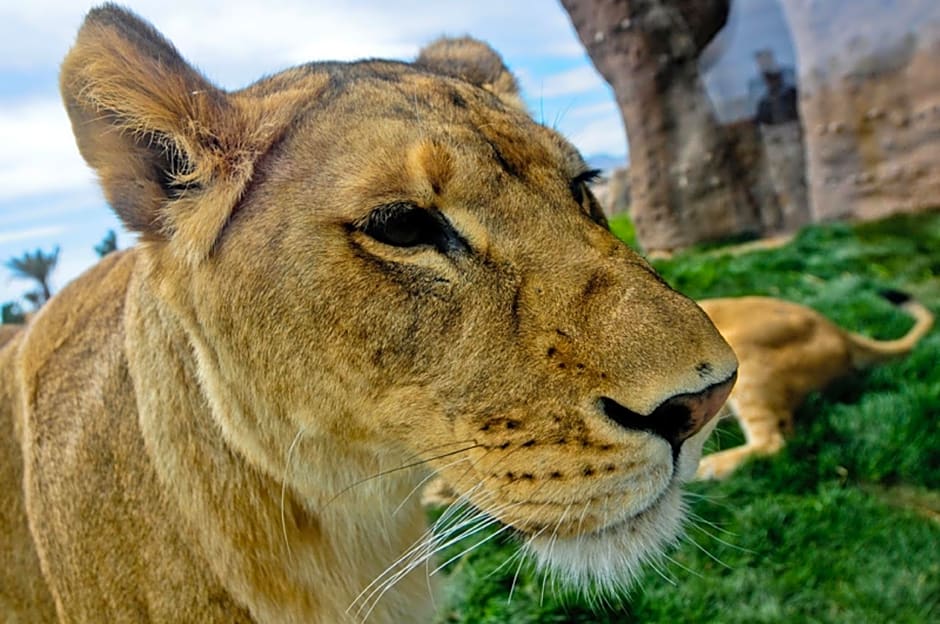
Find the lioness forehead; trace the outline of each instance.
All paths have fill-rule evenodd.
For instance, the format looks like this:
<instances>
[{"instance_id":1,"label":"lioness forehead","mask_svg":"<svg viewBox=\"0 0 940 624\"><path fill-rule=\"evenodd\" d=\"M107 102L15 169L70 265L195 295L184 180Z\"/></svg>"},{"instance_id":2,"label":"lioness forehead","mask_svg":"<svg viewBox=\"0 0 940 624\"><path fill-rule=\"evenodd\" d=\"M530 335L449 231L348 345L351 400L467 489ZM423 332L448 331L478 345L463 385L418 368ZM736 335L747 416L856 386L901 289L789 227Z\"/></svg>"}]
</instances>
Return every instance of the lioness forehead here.
<instances>
[{"instance_id":1,"label":"lioness forehead","mask_svg":"<svg viewBox=\"0 0 940 624\"><path fill-rule=\"evenodd\" d=\"M435 170L441 168L432 161L451 161L455 152L485 146L495 164L512 177L524 179L536 170L555 171L565 179L574 178L587 168L578 151L556 131L532 120L525 112L508 105L490 91L457 78L443 75L402 62L370 60L349 63L317 62L290 69L256 83L240 93L249 96L266 96L293 89L309 89L310 105L298 114L298 124L305 116L328 115L331 123L353 127L365 124L383 125L390 130L396 125L415 130L414 140L400 147L426 142L428 138L434 137L435 149L422 148L424 153L417 160Z\"/></svg>"}]
</instances>

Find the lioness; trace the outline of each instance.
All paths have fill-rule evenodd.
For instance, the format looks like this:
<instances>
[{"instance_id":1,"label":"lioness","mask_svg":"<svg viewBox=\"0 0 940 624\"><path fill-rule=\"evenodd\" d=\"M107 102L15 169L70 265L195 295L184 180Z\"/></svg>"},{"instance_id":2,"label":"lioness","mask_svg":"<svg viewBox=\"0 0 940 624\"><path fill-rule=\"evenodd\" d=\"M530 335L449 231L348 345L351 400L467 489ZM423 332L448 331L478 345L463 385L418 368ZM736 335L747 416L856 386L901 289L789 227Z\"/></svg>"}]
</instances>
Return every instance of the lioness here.
<instances>
[{"instance_id":1,"label":"lioness","mask_svg":"<svg viewBox=\"0 0 940 624\"><path fill-rule=\"evenodd\" d=\"M737 419L746 437L744 445L707 455L700 461L698 478L725 478L750 456L774 454L784 446L786 434L792 431L794 411L812 391L822 390L836 379L857 370L907 354L930 329L934 318L929 310L903 293L888 291L883 296L912 316L916 321L906 335L896 340L879 341L842 329L811 308L779 299L766 297L743 297L700 300L700 304L735 351L740 363L739 379L727 403L728 412Z\"/></svg>"},{"instance_id":2,"label":"lioness","mask_svg":"<svg viewBox=\"0 0 940 624\"><path fill-rule=\"evenodd\" d=\"M300 65L230 94L205 81L153 28L119 7L108 5L90 12L61 69L61 88L80 151L96 172L116 214L141 237L135 249L111 254L60 292L0 353L0 610L6 620L213 622L417 622L429 618L432 602L423 566L394 567L411 546L427 539L417 488L433 470L445 475L481 523L496 522L518 534L538 560L576 583L624 584L641 562L675 539L680 526L680 483L694 475L702 443L733 384L737 359L699 307L664 284L647 263L613 237L585 183L592 174L570 143L523 112L514 80L492 49L469 39L438 41L411 64L378 60Z\"/></svg>"}]
</instances>

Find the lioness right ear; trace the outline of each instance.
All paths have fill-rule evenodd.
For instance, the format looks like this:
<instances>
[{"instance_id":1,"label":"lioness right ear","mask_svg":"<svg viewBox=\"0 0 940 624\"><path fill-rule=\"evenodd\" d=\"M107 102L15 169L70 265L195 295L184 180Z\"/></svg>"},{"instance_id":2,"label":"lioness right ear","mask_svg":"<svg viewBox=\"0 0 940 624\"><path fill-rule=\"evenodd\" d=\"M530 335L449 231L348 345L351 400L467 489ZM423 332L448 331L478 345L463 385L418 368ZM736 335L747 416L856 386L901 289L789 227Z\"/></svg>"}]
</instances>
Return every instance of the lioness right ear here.
<instances>
[{"instance_id":1,"label":"lioness right ear","mask_svg":"<svg viewBox=\"0 0 940 624\"><path fill-rule=\"evenodd\" d=\"M186 62L154 28L126 10L110 4L90 11L61 69L60 86L79 149L88 163L96 170L110 204L128 228L140 232L146 240L168 240L182 253L195 261L209 253L251 177L255 160L269 147L285 122L285 107L271 111L257 101L250 106L212 85Z\"/></svg>"},{"instance_id":2,"label":"lioness right ear","mask_svg":"<svg viewBox=\"0 0 940 624\"><path fill-rule=\"evenodd\" d=\"M445 37L437 40L422 49L414 64L419 67L441 74L461 79L492 92L506 103L525 112L516 79L506 66L498 53L487 44L470 37L450 38Z\"/></svg>"}]
</instances>

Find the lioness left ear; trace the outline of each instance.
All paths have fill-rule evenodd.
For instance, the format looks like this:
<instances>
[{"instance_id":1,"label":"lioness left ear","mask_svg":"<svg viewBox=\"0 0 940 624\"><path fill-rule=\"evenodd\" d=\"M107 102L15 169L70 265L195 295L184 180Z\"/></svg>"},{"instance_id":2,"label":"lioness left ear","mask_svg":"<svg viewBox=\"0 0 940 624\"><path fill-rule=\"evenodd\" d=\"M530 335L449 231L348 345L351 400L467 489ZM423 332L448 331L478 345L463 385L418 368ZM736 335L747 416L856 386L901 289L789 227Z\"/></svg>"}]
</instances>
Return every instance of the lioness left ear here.
<instances>
[{"instance_id":1,"label":"lioness left ear","mask_svg":"<svg viewBox=\"0 0 940 624\"><path fill-rule=\"evenodd\" d=\"M525 112L525 107L521 99L517 80L505 65L499 54L488 45L478 40L468 37L459 38L440 38L422 49L414 64L419 67L444 75L459 78L490 91L499 97L503 102Z\"/></svg>"},{"instance_id":2,"label":"lioness left ear","mask_svg":"<svg viewBox=\"0 0 940 624\"><path fill-rule=\"evenodd\" d=\"M164 240L191 261L199 261L210 252L250 180L256 159L269 148L289 119L292 108L280 100L277 107L256 97L249 101L215 87L188 64L154 28L128 11L110 4L90 11L61 69L60 86L79 149L88 163L96 170L109 203L128 228L140 232L145 240Z\"/></svg>"}]
</instances>

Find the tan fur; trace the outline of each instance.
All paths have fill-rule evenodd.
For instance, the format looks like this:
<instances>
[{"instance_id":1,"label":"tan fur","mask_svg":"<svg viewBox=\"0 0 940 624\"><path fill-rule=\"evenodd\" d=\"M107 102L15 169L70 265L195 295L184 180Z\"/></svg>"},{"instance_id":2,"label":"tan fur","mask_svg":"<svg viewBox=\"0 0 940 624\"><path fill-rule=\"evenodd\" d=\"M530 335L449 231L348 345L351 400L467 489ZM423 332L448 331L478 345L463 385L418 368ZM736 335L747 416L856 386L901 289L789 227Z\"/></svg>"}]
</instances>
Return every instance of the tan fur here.
<instances>
[{"instance_id":1,"label":"tan fur","mask_svg":"<svg viewBox=\"0 0 940 624\"><path fill-rule=\"evenodd\" d=\"M811 308L774 298L758 297L741 297L705 300L699 303L734 350L740 362L739 378L728 402L729 411L738 421L746 437L744 445L705 456L700 463L697 476L701 478L725 478L750 456L774 454L785 445L785 436L793 430L793 412L811 392L823 389L833 381L856 370L907 354L932 326L933 314L914 300L903 303L902 308L915 318L915 324L903 338L889 341L878 341L841 329Z\"/></svg>"},{"instance_id":2,"label":"tan fur","mask_svg":"<svg viewBox=\"0 0 940 624\"><path fill-rule=\"evenodd\" d=\"M20 325L10 324L2 324L0 327L0 349L8 342L12 340L14 336L20 332L22 328Z\"/></svg>"},{"instance_id":3,"label":"tan fur","mask_svg":"<svg viewBox=\"0 0 940 624\"><path fill-rule=\"evenodd\" d=\"M142 237L136 248L111 254L60 292L0 352L0 620L81 622L347 622L364 615L346 607L426 529L416 490L433 469L442 472L470 502L538 545L538 534L551 525L558 548L591 542L605 555L615 539L637 550L636 562L662 548L678 531L680 481L690 477L712 416L728 392L737 362L699 307L667 286L596 219L597 203L576 179L587 168L570 144L517 109L514 81L479 82L431 48L419 67L384 60L292 68L234 93L220 91L195 72L157 32L125 11L108 6L91 11L62 67L61 86L79 148L96 171L115 212ZM402 578L372 609L369 622L426 621L432 605L423 568ZM404 245L381 238L393 207L434 217L433 243ZM495 53L478 43L482 76L491 76Z\"/></svg>"}]
</instances>

